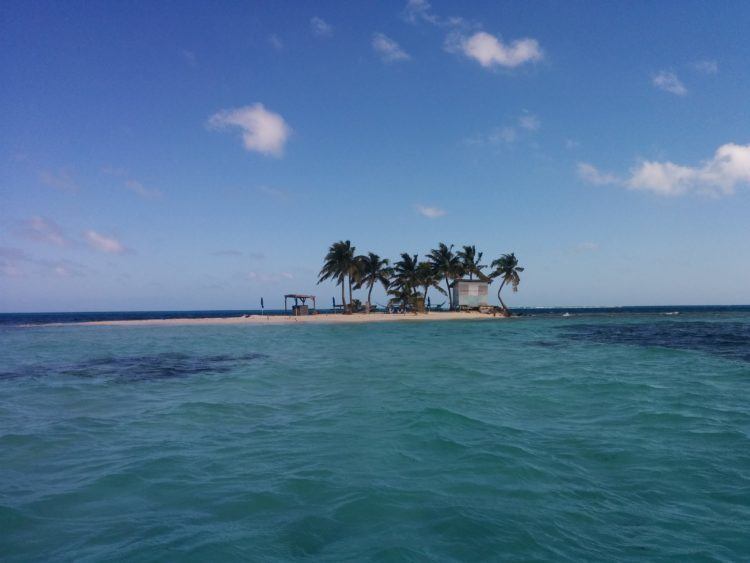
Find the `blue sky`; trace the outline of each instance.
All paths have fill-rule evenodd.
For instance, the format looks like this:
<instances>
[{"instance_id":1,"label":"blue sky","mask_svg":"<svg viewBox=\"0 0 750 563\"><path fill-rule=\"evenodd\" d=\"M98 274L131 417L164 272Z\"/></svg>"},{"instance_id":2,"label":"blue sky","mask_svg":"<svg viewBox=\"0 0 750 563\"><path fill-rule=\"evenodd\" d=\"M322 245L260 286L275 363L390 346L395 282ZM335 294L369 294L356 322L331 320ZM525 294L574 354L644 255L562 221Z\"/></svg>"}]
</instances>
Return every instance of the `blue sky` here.
<instances>
[{"instance_id":1,"label":"blue sky","mask_svg":"<svg viewBox=\"0 0 750 563\"><path fill-rule=\"evenodd\" d=\"M4 2L0 12L0 311L256 308L262 295L269 307L281 306L284 292L314 292L327 304L336 287L316 284L316 275L329 243L348 238L361 250L393 258L403 251L424 254L439 243L476 244L488 260L513 250L526 268L519 292L506 300L512 306L750 303L750 43L747 38L750 4L743 2L578 2L412 2L103 3Z\"/></svg>"}]
</instances>

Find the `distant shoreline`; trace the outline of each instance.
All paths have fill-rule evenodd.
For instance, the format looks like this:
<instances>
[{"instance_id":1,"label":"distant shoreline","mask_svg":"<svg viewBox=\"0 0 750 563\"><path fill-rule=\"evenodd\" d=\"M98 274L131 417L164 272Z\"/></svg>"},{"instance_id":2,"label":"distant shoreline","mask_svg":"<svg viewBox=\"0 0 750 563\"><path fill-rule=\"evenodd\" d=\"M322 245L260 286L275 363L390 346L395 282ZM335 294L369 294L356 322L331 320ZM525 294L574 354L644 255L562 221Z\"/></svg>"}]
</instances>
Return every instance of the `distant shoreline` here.
<instances>
[{"instance_id":1,"label":"distant shoreline","mask_svg":"<svg viewBox=\"0 0 750 563\"><path fill-rule=\"evenodd\" d=\"M247 325L332 324L351 324L377 322L405 322L467 320L495 320L508 318L500 315L494 316L490 314L473 312L456 312L388 314L375 312L369 314L357 313L347 315L326 313L322 314L294 317L290 315L249 315L233 317L191 318L149 319L87 321L68 323L52 323L45 326L164 326L187 325Z\"/></svg>"}]
</instances>

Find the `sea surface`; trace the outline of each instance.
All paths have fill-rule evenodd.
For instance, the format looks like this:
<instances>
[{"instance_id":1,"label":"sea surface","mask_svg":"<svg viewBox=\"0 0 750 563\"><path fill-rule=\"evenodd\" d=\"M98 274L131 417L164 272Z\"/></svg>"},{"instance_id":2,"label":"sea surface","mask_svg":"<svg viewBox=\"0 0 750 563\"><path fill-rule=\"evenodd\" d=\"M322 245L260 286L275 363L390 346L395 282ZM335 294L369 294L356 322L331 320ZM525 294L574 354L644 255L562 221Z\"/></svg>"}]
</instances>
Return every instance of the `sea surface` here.
<instances>
[{"instance_id":1,"label":"sea surface","mask_svg":"<svg viewBox=\"0 0 750 563\"><path fill-rule=\"evenodd\" d=\"M525 311L522 317L507 320L333 325L125 326L38 325L5 315L0 325L0 561L224 561L228 560L437 561L520 560L551 561L750 561L750 307L694 308Z\"/></svg>"}]
</instances>

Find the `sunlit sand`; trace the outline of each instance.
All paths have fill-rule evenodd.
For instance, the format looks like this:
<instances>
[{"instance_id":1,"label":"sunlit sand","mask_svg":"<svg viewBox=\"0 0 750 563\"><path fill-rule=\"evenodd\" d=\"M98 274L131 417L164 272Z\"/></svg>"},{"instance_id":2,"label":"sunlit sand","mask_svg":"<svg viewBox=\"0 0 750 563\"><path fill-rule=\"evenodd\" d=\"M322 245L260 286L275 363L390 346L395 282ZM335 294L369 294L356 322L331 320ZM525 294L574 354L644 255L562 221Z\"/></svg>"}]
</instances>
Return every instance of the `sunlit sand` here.
<instances>
[{"instance_id":1,"label":"sunlit sand","mask_svg":"<svg viewBox=\"0 0 750 563\"><path fill-rule=\"evenodd\" d=\"M226 325L249 324L281 325L298 324L337 324L379 322L411 322L434 321L467 320L496 320L506 318L502 316L473 311L471 312L439 312L415 314L356 313L348 315L338 314L321 314L295 317L283 315L253 315L224 318L200 318L125 320L97 321L77 323L81 325L125 325L129 326L142 325Z\"/></svg>"}]
</instances>

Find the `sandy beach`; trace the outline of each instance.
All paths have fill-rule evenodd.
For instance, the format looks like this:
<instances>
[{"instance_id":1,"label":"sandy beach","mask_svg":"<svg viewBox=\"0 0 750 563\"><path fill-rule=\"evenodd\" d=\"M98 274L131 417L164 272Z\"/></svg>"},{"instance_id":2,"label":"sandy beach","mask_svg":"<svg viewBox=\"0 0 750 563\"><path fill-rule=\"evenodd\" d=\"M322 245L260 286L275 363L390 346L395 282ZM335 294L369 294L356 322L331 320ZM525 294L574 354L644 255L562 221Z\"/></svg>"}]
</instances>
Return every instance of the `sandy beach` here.
<instances>
[{"instance_id":1,"label":"sandy beach","mask_svg":"<svg viewBox=\"0 0 750 563\"><path fill-rule=\"evenodd\" d=\"M118 326L116 325L135 326L139 325L148 326L203 325L231 325L252 324L277 325L300 324L340 324L378 322L420 322L462 320L498 320L506 318L501 316L476 312L445 312L422 314L389 314L373 312L369 314L359 313L349 315L337 314L322 314L296 317L283 315L253 315L224 318L199 318L123 320L81 322L75 324L93 326L97 325Z\"/></svg>"}]
</instances>

